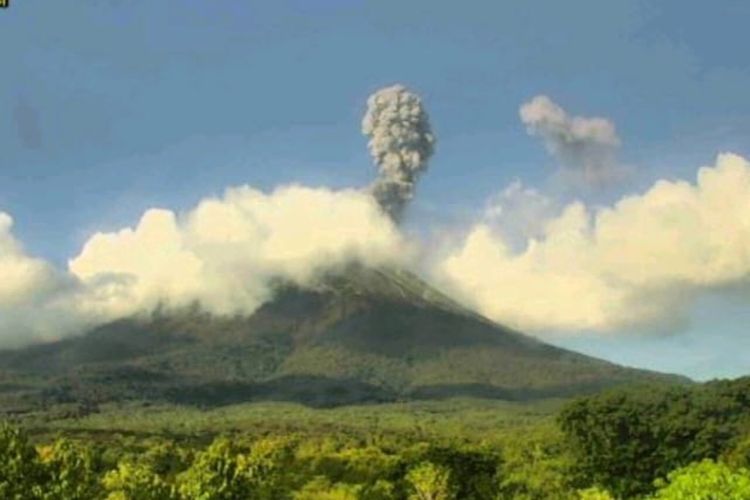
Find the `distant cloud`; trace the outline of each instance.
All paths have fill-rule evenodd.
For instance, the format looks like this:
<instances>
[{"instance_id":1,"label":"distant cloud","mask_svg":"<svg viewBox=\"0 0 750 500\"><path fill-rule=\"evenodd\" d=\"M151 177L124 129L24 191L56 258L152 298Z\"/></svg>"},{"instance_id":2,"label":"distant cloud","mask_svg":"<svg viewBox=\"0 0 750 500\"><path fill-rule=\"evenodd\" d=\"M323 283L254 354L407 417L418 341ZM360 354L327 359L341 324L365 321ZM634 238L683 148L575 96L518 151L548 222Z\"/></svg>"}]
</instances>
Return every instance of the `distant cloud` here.
<instances>
[{"instance_id":1,"label":"distant cloud","mask_svg":"<svg viewBox=\"0 0 750 500\"><path fill-rule=\"evenodd\" d=\"M571 174L590 185L601 185L611 181L622 175L623 170L617 163L616 155L621 143L613 123L605 118L593 117L571 116L561 107L546 96L540 95L521 105L519 115L529 134L541 137L549 153Z\"/></svg>"},{"instance_id":2,"label":"distant cloud","mask_svg":"<svg viewBox=\"0 0 750 500\"><path fill-rule=\"evenodd\" d=\"M580 332L585 330L601 332L625 328L674 329L684 325L687 308L696 294L713 288L747 286L750 282L750 163L742 157L723 153L713 166L699 169L696 184L660 180L644 193L624 197L612 207L592 210L579 202L569 204L554 216L544 219L542 235L528 238L522 250L512 249L504 235L484 219L476 224L458 249L442 261L437 270L456 291L489 317L523 329Z\"/></svg>"},{"instance_id":3,"label":"distant cloud","mask_svg":"<svg viewBox=\"0 0 750 500\"><path fill-rule=\"evenodd\" d=\"M13 121L21 143L27 148L36 150L41 148L43 144L42 135L37 112L25 99L18 99L14 106L12 114Z\"/></svg>"}]
</instances>

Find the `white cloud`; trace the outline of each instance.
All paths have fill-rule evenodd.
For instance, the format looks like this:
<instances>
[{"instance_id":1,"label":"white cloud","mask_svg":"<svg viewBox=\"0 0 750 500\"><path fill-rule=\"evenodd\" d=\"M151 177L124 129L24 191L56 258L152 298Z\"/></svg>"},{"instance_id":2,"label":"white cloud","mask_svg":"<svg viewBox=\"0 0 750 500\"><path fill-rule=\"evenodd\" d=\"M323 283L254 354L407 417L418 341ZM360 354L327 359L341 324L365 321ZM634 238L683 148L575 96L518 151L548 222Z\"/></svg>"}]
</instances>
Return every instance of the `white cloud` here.
<instances>
[{"instance_id":1,"label":"white cloud","mask_svg":"<svg viewBox=\"0 0 750 500\"><path fill-rule=\"evenodd\" d=\"M363 191L316 189L299 186L286 186L267 194L249 187L232 188L221 198L205 199L182 217L169 210L152 209L145 212L136 226L109 233L96 233L85 243L79 255L70 260L67 271L56 270L50 264L27 255L11 233L12 219L0 212L0 330L0 347L13 347L81 332L92 324L152 310L155 306L180 307L198 302L207 310L216 313L251 313L271 296L271 281L280 279L304 285L312 282L320 272L355 260L368 265L383 265L405 261L411 252L395 225L379 207L373 197Z\"/></svg>"},{"instance_id":2,"label":"white cloud","mask_svg":"<svg viewBox=\"0 0 750 500\"><path fill-rule=\"evenodd\" d=\"M556 216L545 220L542 236L529 238L523 250L514 251L499 232L483 221L473 228L461 247L439 265L439 274L453 284L454 288L491 318L525 329L574 331L674 326L685 320L685 309L693 295L705 289L746 284L750 275L750 163L742 157L725 154L719 156L715 166L699 169L696 183L659 181L643 194L624 197L612 207L592 210L579 203L571 203Z\"/></svg>"},{"instance_id":3,"label":"white cloud","mask_svg":"<svg viewBox=\"0 0 750 500\"><path fill-rule=\"evenodd\" d=\"M397 261L405 255L405 246L397 229L369 195L355 190L333 191L291 185L266 194L249 187L231 188L222 199L206 199L182 218L167 210L148 210L135 228L127 228L115 233L97 233L85 244L81 254L69 262L70 271L91 291L81 305L88 311L115 317L154 307L158 302L179 306L198 301L209 310L216 313L251 312L269 298L270 279L280 278L303 284L308 283L320 270L355 260L374 265Z\"/></svg>"},{"instance_id":4,"label":"white cloud","mask_svg":"<svg viewBox=\"0 0 750 500\"><path fill-rule=\"evenodd\" d=\"M546 96L540 95L521 105L519 112L520 117L530 135L537 135L541 137L548 151L565 169L587 183L595 185L606 183L621 176L625 170L617 164L616 155L621 143L613 123L605 118L595 117L570 116L565 110Z\"/></svg>"},{"instance_id":5,"label":"white cloud","mask_svg":"<svg viewBox=\"0 0 750 500\"><path fill-rule=\"evenodd\" d=\"M13 219L7 214L0 212L0 275L2 279L0 283L0 304L8 304L25 301L46 281L50 270L45 263L26 255L21 245L12 234Z\"/></svg>"},{"instance_id":6,"label":"white cloud","mask_svg":"<svg viewBox=\"0 0 750 500\"><path fill-rule=\"evenodd\" d=\"M56 338L66 331L68 326L78 320L66 301L66 297L73 287L73 283L49 264L26 253L23 247L12 233L13 219L7 214L0 212L0 282L0 346L15 346L46 339Z\"/></svg>"},{"instance_id":7,"label":"white cloud","mask_svg":"<svg viewBox=\"0 0 750 500\"><path fill-rule=\"evenodd\" d=\"M699 169L696 183L657 181L646 193L625 197L609 208L591 209L579 202L560 207L540 193L515 183L488 202L482 220L471 228L459 248L445 256L434 257L440 248L424 248L422 259L438 258L436 276L487 316L525 330L574 332L679 326L692 297L706 289L746 285L750 274L750 163L737 155L720 155L715 166ZM150 310L158 304L180 307L197 301L213 313L250 313L270 297L272 282L278 278L308 285L322 270L356 260L369 265L413 265L412 249L389 217L379 207L374 198L364 191L286 186L267 194L249 187L230 188L223 197L204 200L184 215L161 209L147 210L134 227L93 235L63 271L29 255L13 235L11 217L0 213L0 342L1 346L18 345L80 331L93 323Z\"/></svg>"},{"instance_id":8,"label":"white cloud","mask_svg":"<svg viewBox=\"0 0 750 500\"><path fill-rule=\"evenodd\" d=\"M503 190L490 198L486 204L483 215L483 222L496 232L500 234L505 242L514 250L524 246L529 239L541 237L544 233L545 221L556 214L559 207L555 201L533 188L525 187L520 181L515 180Z\"/></svg>"}]
</instances>

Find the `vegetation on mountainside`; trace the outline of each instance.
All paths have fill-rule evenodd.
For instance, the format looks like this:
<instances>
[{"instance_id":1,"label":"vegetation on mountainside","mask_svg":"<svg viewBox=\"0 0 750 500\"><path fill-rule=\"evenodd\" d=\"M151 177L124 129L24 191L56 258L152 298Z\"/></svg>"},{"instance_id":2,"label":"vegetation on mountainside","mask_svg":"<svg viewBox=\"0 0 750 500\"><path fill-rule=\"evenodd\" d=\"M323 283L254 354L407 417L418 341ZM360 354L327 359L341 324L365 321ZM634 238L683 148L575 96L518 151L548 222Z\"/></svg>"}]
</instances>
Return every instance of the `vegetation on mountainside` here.
<instances>
[{"instance_id":1,"label":"vegetation on mountainside","mask_svg":"<svg viewBox=\"0 0 750 500\"><path fill-rule=\"evenodd\" d=\"M617 385L636 382L687 383L681 378L630 369L548 345L496 324L465 309L406 271L367 269L355 266L343 273L332 275L307 290L281 284L275 297L250 316L215 317L196 307L181 311L159 310L148 316L125 319L101 326L82 336L13 351L0 351L0 413L31 412L54 405L79 403L78 414L87 414L106 402L145 401L155 404L177 404L213 407L249 401L285 401L320 407L391 401L473 397L513 400L530 400L586 394Z\"/></svg>"}]
</instances>

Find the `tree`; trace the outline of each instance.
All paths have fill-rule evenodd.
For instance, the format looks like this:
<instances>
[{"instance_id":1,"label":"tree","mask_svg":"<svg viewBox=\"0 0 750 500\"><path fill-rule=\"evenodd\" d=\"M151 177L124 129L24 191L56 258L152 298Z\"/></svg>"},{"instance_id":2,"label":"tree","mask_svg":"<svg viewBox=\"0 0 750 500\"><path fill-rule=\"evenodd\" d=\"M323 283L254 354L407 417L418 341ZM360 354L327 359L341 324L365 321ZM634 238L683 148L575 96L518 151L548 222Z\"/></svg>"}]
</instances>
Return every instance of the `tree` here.
<instances>
[{"instance_id":1,"label":"tree","mask_svg":"<svg viewBox=\"0 0 750 500\"><path fill-rule=\"evenodd\" d=\"M293 456L293 449L289 441L282 439L266 439L254 442L249 452L237 455L237 480L246 483L248 492L247 499L258 500L274 500L285 497L287 492L294 487L297 482L294 472Z\"/></svg>"},{"instance_id":2,"label":"tree","mask_svg":"<svg viewBox=\"0 0 750 500\"><path fill-rule=\"evenodd\" d=\"M667 481L657 481L658 491L650 498L654 500L719 500L723 499L732 500L750 500L750 471L744 468L732 469L728 465L710 460L704 460L673 471L668 476Z\"/></svg>"},{"instance_id":3,"label":"tree","mask_svg":"<svg viewBox=\"0 0 750 500\"><path fill-rule=\"evenodd\" d=\"M578 491L578 500L614 500L614 497L607 491L597 487L593 487L585 489Z\"/></svg>"},{"instance_id":4,"label":"tree","mask_svg":"<svg viewBox=\"0 0 750 500\"><path fill-rule=\"evenodd\" d=\"M750 432L737 440L736 444L722 456L722 461L737 467L741 467L750 468Z\"/></svg>"},{"instance_id":5,"label":"tree","mask_svg":"<svg viewBox=\"0 0 750 500\"><path fill-rule=\"evenodd\" d=\"M498 486L499 498L518 500L544 500L552 498L562 500L575 498L576 494L570 473L572 459L559 432L545 426L538 429L530 429L508 439L502 444L502 462L500 466Z\"/></svg>"},{"instance_id":6,"label":"tree","mask_svg":"<svg viewBox=\"0 0 750 500\"><path fill-rule=\"evenodd\" d=\"M173 486L169 485L146 463L138 463L128 460L119 463L117 468L106 473L102 481L105 490L108 494L106 500L170 500L179 498Z\"/></svg>"},{"instance_id":7,"label":"tree","mask_svg":"<svg viewBox=\"0 0 750 500\"><path fill-rule=\"evenodd\" d=\"M430 462L423 462L410 470L406 476L406 481L410 484L412 491L409 497L410 500L451 500L455 498L454 490L451 480L451 475L450 471L447 467L436 465Z\"/></svg>"},{"instance_id":8,"label":"tree","mask_svg":"<svg viewBox=\"0 0 750 500\"><path fill-rule=\"evenodd\" d=\"M99 453L87 445L73 442L67 439L59 439L53 445L44 447L39 450L40 459L46 469L48 479L44 486L45 497L52 499L77 500L85 500L101 497L101 487L99 477L102 472L102 466Z\"/></svg>"},{"instance_id":9,"label":"tree","mask_svg":"<svg viewBox=\"0 0 750 500\"><path fill-rule=\"evenodd\" d=\"M653 489L653 481L678 468L706 458L716 459L729 449L741 433L750 412L750 377L731 381L719 381L698 386L644 387L617 390L581 399L567 405L559 415L558 421L575 455L577 476L593 484L601 485L617 496L626 497L650 493Z\"/></svg>"},{"instance_id":10,"label":"tree","mask_svg":"<svg viewBox=\"0 0 750 500\"><path fill-rule=\"evenodd\" d=\"M251 485L243 471L238 465L238 451L227 438L217 438L207 449L197 454L190 468L179 476L179 491L184 497L196 500L224 500L247 499L252 498Z\"/></svg>"},{"instance_id":11,"label":"tree","mask_svg":"<svg viewBox=\"0 0 750 500\"><path fill-rule=\"evenodd\" d=\"M45 469L39 460L36 450L29 444L27 436L20 430L1 422L0 427L0 498L8 500L27 500L43 498L43 486L47 481L48 477Z\"/></svg>"},{"instance_id":12,"label":"tree","mask_svg":"<svg viewBox=\"0 0 750 500\"><path fill-rule=\"evenodd\" d=\"M310 481L301 489L293 494L293 500L359 500L361 497L362 486L344 483L333 483L324 476L318 476Z\"/></svg>"},{"instance_id":13,"label":"tree","mask_svg":"<svg viewBox=\"0 0 750 500\"><path fill-rule=\"evenodd\" d=\"M429 446L419 462L427 462L443 468L450 473L450 479L451 491L454 496L463 500L480 500L494 496L497 490L497 474L500 457L496 450L479 447L453 444L448 446Z\"/></svg>"}]
</instances>

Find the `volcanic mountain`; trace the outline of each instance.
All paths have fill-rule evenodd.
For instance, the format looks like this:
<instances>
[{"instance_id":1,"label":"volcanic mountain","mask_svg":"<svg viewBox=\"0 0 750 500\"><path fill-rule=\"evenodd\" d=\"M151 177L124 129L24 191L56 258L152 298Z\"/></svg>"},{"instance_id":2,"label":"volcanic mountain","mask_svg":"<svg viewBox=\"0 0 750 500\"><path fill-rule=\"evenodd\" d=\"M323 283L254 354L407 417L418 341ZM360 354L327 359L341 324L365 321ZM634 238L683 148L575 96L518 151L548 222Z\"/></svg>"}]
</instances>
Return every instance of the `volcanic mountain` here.
<instances>
[{"instance_id":1,"label":"volcanic mountain","mask_svg":"<svg viewBox=\"0 0 750 500\"><path fill-rule=\"evenodd\" d=\"M198 306L176 312L159 310L143 317L122 319L96 328L80 336L12 351L0 351L0 406L7 411L25 411L62 403L93 405L104 402L143 401L212 406L252 400L285 400L320 406L352 403L465 396L511 399L525 399L577 395L624 383L651 381L679 382L677 377L628 368L558 348L499 325L462 306L407 271L352 266L343 271L328 274L310 288L279 284L273 299L249 316L218 317L204 312Z\"/></svg>"}]
</instances>

